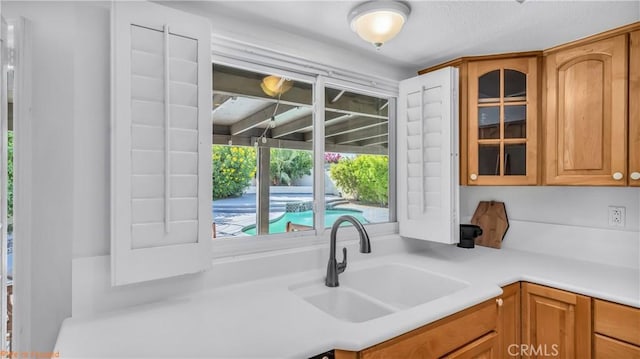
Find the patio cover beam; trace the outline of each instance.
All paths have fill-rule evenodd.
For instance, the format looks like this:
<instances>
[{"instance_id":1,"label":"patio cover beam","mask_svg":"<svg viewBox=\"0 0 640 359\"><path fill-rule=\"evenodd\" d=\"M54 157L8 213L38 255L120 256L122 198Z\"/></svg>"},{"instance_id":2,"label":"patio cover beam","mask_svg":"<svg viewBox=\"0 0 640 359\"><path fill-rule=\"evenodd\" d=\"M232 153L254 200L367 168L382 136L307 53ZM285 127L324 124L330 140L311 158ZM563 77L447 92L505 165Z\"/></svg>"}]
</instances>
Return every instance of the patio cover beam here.
<instances>
[{"instance_id":1,"label":"patio cover beam","mask_svg":"<svg viewBox=\"0 0 640 359\"><path fill-rule=\"evenodd\" d=\"M368 146L366 147L354 145L345 145L326 143L325 146L325 152L353 153L356 154L364 154L387 155L389 151L383 146ZM278 148L287 149L312 151L313 149L312 143L303 141L283 140L267 138L266 144L259 141L259 147ZM225 143L225 140L230 136L218 135L214 135L214 142L219 140L219 144L228 144L228 139ZM258 138L253 136L250 140L242 142L252 145ZM239 141L238 145L243 145ZM237 144L234 140L233 145Z\"/></svg>"},{"instance_id":2,"label":"patio cover beam","mask_svg":"<svg viewBox=\"0 0 640 359\"><path fill-rule=\"evenodd\" d=\"M334 143L339 144L344 144L353 142L360 141L388 134L388 127L386 123L353 132L343 134L330 138Z\"/></svg>"},{"instance_id":3,"label":"patio cover beam","mask_svg":"<svg viewBox=\"0 0 640 359\"><path fill-rule=\"evenodd\" d=\"M213 93L218 94L258 99L275 103L278 99L265 94L262 90L260 86L262 79L249 77L217 71L213 70ZM310 106L312 102L312 90L298 87L294 84L293 88L281 95L280 103L296 106Z\"/></svg>"},{"instance_id":4,"label":"patio cover beam","mask_svg":"<svg viewBox=\"0 0 640 359\"><path fill-rule=\"evenodd\" d=\"M273 138L278 138L286 136L286 135L304 130L308 130L312 128L313 122L313 116L305 116L305 117L293 121L283 125L278 126L272 129L271 133Z\"/></svg>"},{"instance_id":5,"label":"patio cover beam","mask_svg":"<svg viewBox=\"0 0 640 359\"><path fill-rule=\"evenodd\" d=\"M363 117L358 117L360 118L355 118L336 125L330 126L325 129L325 137L331 137L364 129L380 125L385 124L389 121L386 119L375 119Z\"/></svg>"},{"instance_id":6,"label":"patio cover beam","mask_svg":"<svg viewBox=\"0 0 640 359\"><path fill-rule=\"evenodd\" d=\"M232 135L237 135L241 133L251 129L259 126L269 121L274 114L274 110L276 110L276 106L278 107L275 116L277 116L297 107L298 106L294 106L285 104L275 105L277 104L271 104L265 108L243 119L242 119L231 125L230 129Z\"/></svg>"},{"instance_id":7,"label":"patio cover beam","mask_svg":"<svg viewBox=\"0 0 640 359\"><path fill-rule=\"evenodd\" d=\"M308 116L302 118L277 127L273 129L271 133L273 138L280 138L290 134L298 132L311 130L313 125L312 116ZM325 113L325 123L330 123L333 121L344 117L345 115L338 113Z\"/></svg>"},{"instance_id":8,"label":"patio cover beam","mask_svg":"<svg viewBox=\"0 0 640 359\"><path fill-rule=\"evenodd\" d=\"M358 142L358 145L365 147L367 146L380 145L387 144L388 142L388 135L383 135L381 136L372 138L364 140Z\"/></svg>"},{"instance_id":9,"label":"patio cover beam","mask_svg":"<svg viewBox=\"0 0 640 359\"><path fill-rule=\"evenodd\" d=\"M266 95L261 89L260 85L262 80L258 78L218 71L213 71L213 93L223 95L253 98L271 102L277 102L276 98ZM377 118L388 118L388 108L381 108L381 106L375 98L346 92L334 103L331 102L332 99L326 99L325 104L326 111L347 114ZM294 106L310 106L312 103L312 92L309 88L298 87L298 83L294 83L293 88L281 95L281 104L286 104Z\"/></svg>"}]
</instances>

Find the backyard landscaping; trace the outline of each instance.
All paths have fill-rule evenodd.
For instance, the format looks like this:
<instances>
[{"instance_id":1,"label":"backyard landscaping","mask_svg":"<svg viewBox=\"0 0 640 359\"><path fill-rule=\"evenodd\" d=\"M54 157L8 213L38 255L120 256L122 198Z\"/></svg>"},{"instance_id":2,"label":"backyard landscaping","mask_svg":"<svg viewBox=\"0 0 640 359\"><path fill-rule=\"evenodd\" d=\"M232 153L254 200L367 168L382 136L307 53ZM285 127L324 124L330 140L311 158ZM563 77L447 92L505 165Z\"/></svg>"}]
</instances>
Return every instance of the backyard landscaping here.
<instances>
[{"instance_id":1,"label":"backyard landscaping","mask_svg":"<svg viewBox=\"0 0 640 359\"><path fill-rule=\"evenodd\" d=\"M333 189L325 191L326 212L325 227L329 226L341 214L351 214L365 223L388 222L388 157L375 155L347 155L328 152L325 156L325 181L330 182L327 188ZM254 181L256 174L256 150L252 147L230 146L212 145L213 217L216 227L216 238L255 235L256 215L256 189ZM298 225L313 226L313 213L311 204L313 200L313 186L305 183L305 178L310 181L313 168L311 152L285 149L271 149L270 153L269 234L285 232L285 224L290 221Z\"/></svg>"}]
</instances>

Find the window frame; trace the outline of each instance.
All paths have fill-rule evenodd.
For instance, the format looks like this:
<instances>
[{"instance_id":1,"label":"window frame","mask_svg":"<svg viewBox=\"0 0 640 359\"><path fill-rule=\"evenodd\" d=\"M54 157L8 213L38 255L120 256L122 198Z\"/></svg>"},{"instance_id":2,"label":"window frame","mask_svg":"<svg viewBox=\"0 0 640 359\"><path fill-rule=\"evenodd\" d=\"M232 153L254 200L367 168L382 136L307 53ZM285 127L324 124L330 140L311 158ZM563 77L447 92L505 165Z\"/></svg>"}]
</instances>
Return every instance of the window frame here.
<instances>
[{"instance_id":1,"label":"window frame","mask_svg":"<svg viewBox=\"0 0 640 359\"><path fill-rule=\"evenodd\" d=\"M396 180L397 159L396 154L396 130L397 82L381 80L381 84L366 79L363 75L343 70L339 72L322 69L317 63L310 67L310 62L299 58L288 56L286 63L272 53L270 57L256 50L246 49L238 55L236 48L232 52L228 46L221 46L214 37L214 44L212 52L212 66L222 65L250 71L287 77L295 81L312 84L313 98L313 150L314 166L313 170L314 230L242 237L218 238L212 240L212 258L216 259L230 257L328 244L330 229L315 225L324 222L324 168L315 164L324 162L325 132L324 116L325 110L325 88L330 87L366 95L389 99L388 121L389 141L388 153L389 159L389 221L384 223L366 224L365 227L371 236L398 234ZM357 239L357 232L345 230L341 240Z\"/></svg>"}]
</instances>

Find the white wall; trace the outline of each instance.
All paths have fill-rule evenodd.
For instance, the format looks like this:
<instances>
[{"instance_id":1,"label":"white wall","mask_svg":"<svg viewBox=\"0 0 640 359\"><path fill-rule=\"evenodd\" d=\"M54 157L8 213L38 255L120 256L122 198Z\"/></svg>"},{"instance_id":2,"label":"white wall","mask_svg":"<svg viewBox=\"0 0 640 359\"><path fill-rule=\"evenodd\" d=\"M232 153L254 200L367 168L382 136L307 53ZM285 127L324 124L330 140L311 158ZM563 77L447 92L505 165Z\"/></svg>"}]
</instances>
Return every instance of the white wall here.
<instances>
[{"instance_id":1,"label":"white wall","mask_svg":"<svg viewBox=\"0 0 640 359\"><path fill-rule=\"evenodd\" d=\"M460 189L462 223L468 224L480 200L493 200L505 202L510 225L502 244L506 248L518 249L635 268L640 268L640 188L584 187L548 187L544 186L530 187L479 187L467 186ZM609 205L626 207L626 226L622 228L608 226L608 209Z\"/></svg>"},{"instance_id":2,"label":"white wall","mask_svg":"<svg viewBox=\"0 0 640 359\"><path fill-rule=\"evenodd\" d=\"M24 350L51 351L60 322L71 313L71 262L75 220L74 205L76 178L74 174L74 154L76 147L74 125L77 120L74 109L77 99L73 81L77 75L74 65L75 44L74 39L77 34L75 5L3 2L3 16L7 18L23 16L32 22L32 45L33 63L31 88L33 101L31 122L33 130L32 167L33 178L32 205L32 258L24 258L31 264L31 297L19 299L31 307L31 323L25 323L31 330L32 341Z\"/></svg>"}]
</instances>

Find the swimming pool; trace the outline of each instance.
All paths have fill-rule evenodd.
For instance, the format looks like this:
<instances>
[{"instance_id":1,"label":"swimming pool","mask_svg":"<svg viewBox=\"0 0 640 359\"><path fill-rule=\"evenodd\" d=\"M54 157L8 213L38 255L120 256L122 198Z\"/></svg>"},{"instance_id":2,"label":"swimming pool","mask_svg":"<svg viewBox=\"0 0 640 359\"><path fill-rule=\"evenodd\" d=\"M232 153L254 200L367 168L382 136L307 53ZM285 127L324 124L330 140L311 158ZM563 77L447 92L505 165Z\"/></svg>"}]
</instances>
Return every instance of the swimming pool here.
<instances>
[{"instance_id":1,"label":"swimming pool","mask_svg":"<svg viewBox=\"0 0 640 359\"><path fill-rule=\"evenodd\" d=\"M305 211L301 212L287 212L281 217L270 223L269 230L270 234L286 232L286 223L290 221L295 224L310 226L313 226L313 211ZM343 215L352 215L364 224L369 223L363 216L361 211L345 209L329 209L325 211L325 228L331 227L337 218ZM249 235L255 235L256 231L255 224L244 228L242 231Z\"/></svg>"}]
</instances>

